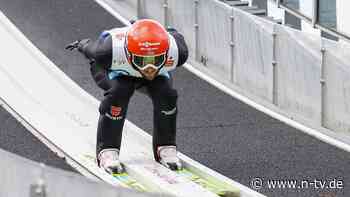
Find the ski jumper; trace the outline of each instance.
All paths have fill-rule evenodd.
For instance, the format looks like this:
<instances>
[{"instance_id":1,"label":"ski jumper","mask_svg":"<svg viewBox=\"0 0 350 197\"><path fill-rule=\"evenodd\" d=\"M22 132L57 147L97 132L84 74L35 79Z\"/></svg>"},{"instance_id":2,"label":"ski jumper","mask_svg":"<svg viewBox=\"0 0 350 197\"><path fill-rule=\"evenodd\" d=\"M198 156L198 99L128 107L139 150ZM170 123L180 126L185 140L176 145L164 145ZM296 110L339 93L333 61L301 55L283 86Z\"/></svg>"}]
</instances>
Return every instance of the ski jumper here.
<instances>
[{"instance_id":1,"label":"ski jumper","mask_svg":"<svg viewBox=\"0 0 350 197\"><path fill-rule=\"evenodd\" d=\"M176 146L176 128L177 106L177 91L173 88L171 72L185 63L188 57L188 49L183 36L174 29L170 28L167 29L169 35L170 45L166 62L160 69L156 77L152 80L144 79L137 69L129 61L126 54L125 41L129 26L122 28L118 28L103 32L96 41L88 43L79 50L90 60L90 71L97 85L105 91L104 98L101 102L99 109L100 114L97 131L97 142L96 151L97 156L101 150L108 149L116 149L120 150L122 135L122 131L127 112L128 105L129 101L135 90L141 91L150 97L153 104L153 122L154 126L153 137L153 146L154 156L157 161L159 160L158 156L156 152L158 146L172 145Z\"/></svg>"}]
</instances>

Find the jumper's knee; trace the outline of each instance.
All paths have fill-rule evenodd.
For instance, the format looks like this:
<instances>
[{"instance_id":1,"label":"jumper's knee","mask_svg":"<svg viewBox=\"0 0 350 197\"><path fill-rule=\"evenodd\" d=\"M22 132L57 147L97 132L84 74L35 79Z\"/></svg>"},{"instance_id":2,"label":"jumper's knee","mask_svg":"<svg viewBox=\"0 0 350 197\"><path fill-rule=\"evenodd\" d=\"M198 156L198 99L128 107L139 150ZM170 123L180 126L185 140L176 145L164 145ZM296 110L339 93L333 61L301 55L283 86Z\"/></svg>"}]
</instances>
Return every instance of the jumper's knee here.
<instances>
[{"instance_id":1,"label":"jumper's knee","mask_svg":"<svg viewBox=\"0 0 350 197\"><path fill-rule=\"evenodd\" d=\"M105 93L105 97L102 101L99 108L99 112L103 115L108 114L113 116L113 117L120 114L124 114L126 111L127 106L132 95L134 91L134 86L133 88L132 84L126 83L118 83L110 89Z\"/></svg>"},{"instance_id":2,"label":"jumper's knee","mask_svg":"<svg viewBox=\"0 0 350 197\"><path fill-rule=\"evenodd\" d=\"M161 89L157 94L155 100L156 106L161 110L170 110L175 108L177 104L177 100L178 96L177 91L174 89Z\"/></svg>"}]
</instances>

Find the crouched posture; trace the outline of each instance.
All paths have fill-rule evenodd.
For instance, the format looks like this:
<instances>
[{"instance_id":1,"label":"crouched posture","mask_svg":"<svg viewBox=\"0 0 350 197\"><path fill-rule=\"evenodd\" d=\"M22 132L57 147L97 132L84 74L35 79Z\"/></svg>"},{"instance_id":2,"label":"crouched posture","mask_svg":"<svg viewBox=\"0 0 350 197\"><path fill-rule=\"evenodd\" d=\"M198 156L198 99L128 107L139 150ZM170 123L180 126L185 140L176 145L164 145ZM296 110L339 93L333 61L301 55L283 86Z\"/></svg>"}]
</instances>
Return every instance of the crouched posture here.
<instances>
[{"instance_id":1,"label":"crouched posture","mask_svg":"<svg viewBox=\"0 0 350 197\"><path fill-rule=\"evenodd\" d=\"M72 50L76 48L90 60L91 69L91 73L98 86L105 90L104 98L101 103L99 109L100 114L97 131L97 145L96 150L98 165L110 173L117 173L123 171L122 166L119 161L119 152L121 144L123 126L127 111L129 101L135 90L140 90L148 95L152 99L154 116L153 149L155 160L167 167L173 170L181 168L181 163L177 156L176 145L177 92L172 86L171 71L185 63L188 57L188 50L185 42L183 36L174 29L166 29L154 20L145 19L137 21L130 27L118 28L103 32L95 42L88 39L74 42L68 45L66 48Z\"/></svg>"}]
</instances>

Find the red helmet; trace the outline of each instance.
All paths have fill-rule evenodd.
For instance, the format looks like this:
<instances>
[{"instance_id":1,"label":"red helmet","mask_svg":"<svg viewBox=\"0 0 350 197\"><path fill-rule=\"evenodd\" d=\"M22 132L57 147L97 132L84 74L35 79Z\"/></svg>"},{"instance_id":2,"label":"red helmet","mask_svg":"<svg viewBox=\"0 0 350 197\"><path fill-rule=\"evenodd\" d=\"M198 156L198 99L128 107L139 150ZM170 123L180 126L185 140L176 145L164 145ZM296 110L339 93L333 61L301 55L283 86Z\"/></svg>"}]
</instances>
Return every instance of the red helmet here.
<instances>
[{"instance_id":1,"label":"red helmet","mask_svg":"<svg viewBox=\"0 0 350 197\"><path fill-rule=\"evenodd\" d=\"M165 64L167 58L167 54L169 49L169 38L168 34L166 30L161 24L154 20L148 19L143 19L137 21L132 25L127 34L126 43L126 47L129 57L130 63L134 66L140 71L142 75L148 79L153 79L158 72L161 67Z\"/></svg>"}]
</instances>

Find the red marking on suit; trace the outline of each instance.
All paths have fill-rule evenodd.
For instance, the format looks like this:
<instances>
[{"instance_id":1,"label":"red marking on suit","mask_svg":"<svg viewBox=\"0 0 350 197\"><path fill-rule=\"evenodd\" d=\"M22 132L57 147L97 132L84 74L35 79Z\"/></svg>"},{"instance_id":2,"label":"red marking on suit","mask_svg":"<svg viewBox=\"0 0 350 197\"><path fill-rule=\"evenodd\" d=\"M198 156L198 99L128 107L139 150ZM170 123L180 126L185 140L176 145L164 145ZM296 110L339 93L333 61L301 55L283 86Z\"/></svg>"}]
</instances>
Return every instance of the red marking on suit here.
<instances>
[{"instance_id":1,"label":"red marking on suit","mask_svg":"<svg viewBox=\"0 0 350 197\"><path fill-rule=\"evenodd\" d=\"M120 115L122 108L120 107L115 106L111 106L111 113L112 117L116 117Z\"/></svg>"},{"instance_id":2,"label":"red marking on suit","mask_svg":"<svg viewBox=\"0 0 350 197\"><path fill-rule=\"evenodd\" d=\"M169 67L173 66L174 62L174 60L172 59L168 59L165 64L165 67Z\"/></svg>"}]
</instances>

